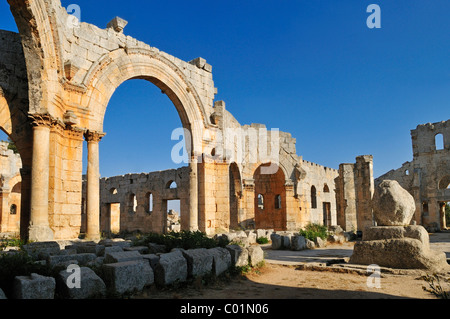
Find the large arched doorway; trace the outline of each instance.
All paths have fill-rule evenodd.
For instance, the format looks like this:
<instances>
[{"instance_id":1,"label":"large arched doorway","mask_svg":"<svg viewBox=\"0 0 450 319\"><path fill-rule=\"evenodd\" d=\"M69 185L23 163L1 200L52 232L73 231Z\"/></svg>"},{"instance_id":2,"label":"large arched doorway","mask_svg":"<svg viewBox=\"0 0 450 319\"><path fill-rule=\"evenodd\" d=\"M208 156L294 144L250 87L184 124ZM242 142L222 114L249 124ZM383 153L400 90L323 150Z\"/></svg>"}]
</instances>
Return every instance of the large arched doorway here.
<instances>
[{"instance_id":1,"label":"large arched doorway","mask_svg":"<svg viewBox=\"0 0 450 319\"><path fill-rule=\"evenodd\" d=\"M183 223L187 229L198 230L198 154L202 154L202 137L204 128L208 123L208 117L204 112L203 105L194 88L173 63L158 55L157 52L141 50L135 51L130 50L118 50L111 52L105 63L99 63L91 73L93 77L87 77L85 84L88 89L86 94L90 97L88 107L92 115L89 125L92 131L97 132L103 136L105 116L112 96L118 87L126 81L139 79L150 82L159 88L161 92L167 96L175 107L185 134L185 146L190 169L189 206L187 216L180 218L189 220ZM99 212L96 210L99 194L95 194L98 189L99 150L98 145L100 139L88 141L87 189L87 231L89 235L89 212L91 212L93 223L92 231L98 228L97 224ZM95 144L92 151L90 151L90 144ZM123 112L130 112L130 109L124 109ZM89 163L93 168L90 174ZM142 116L139 113L133 116ZM90 201L94 204L89 206Z\"/></svg>"},{"instance_id":2,"label":"large arched doorway","mask_svg":"<svg viewBox=\"0 0 450 319\"><path fill-rule=\"evenodd\" d=\"M229 170L229 188L230 200L229 198L230 206L230 226L229 224L230 229L238 229L242 221L240 217L240 200L242 196L242 186L241 177L238 165L235 163L231 163Z\"/></svg>"},{"instance_id":3,"label":"large arched doorway","mask_svg":"<svg viewBox=\"0 0 450 319\"><path fill-rule=\"evenodd\" d=\"M263 164L254 172L255 188L255 227L258 229L273 229L277 231L286 230L286 192L285 185L286 181L284 172L280 167L275 174L262 174L262 168L270 166L272 164Z\"/></svg>"}]
</instances>

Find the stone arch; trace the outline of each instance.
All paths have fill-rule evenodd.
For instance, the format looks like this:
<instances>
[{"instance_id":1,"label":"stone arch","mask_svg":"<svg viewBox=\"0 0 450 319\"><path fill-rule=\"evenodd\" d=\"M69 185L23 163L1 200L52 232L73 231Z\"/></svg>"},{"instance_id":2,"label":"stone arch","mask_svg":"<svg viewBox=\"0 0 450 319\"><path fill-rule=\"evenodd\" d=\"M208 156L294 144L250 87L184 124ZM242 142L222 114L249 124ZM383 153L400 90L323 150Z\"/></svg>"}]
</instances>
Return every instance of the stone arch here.
<instances>
[{"instance_id":1,"label":"stone arch","mask_svg":"<svg viewBox=\"0 0 450 319\"><path fill-rule=\"evenodd\" d=\"M230 228L237 229L242 221L239 213L241 206L241 200L243 191L242 184L241 173L237 164L234 162L229 165L229 192L230 200L229 198L230 214Z\"/></svg>"},{"instance_id":2,"label":"stone arch","mask_svg":"<svg viewBox=\"0 0 450 319\"><path fill-rule=\"evenodd\" d=\"M253 177L255 185L255 227L263 229L274 229L279 231L286 230L287 226L286 203L286 178L283 169L278 169L276 173L270 175L266 174L262 174L262 168L270 166L272 163L267 163L259 166L256 170ZM264 209L262 210L258 208L258 195L262 195L264 198ZM281 208L276 209L275 201L279 195L281 198Z\"/></svg>"},{"instance_id":3,"label":"stone arch","mask_svg":"<svg viewBox=\"0 0 450 319\"><path fill-rule=\"evenodd\" d=\"M178 68L175 64L160 55L157 50L146 49L132 50L118 49L105 56L92 67L85 77L83 84L87 89L85 96L86 106L92 115L92 119L88 125L90 130L103 131L103 123L109 101L117 88L125 81L135 79L143 79L152 83L168 96L176 108L184 128L191 132L192 154L201 154L203 129L209 125L209 120L202 103L194 87Z\"/></svg>"},{"instance_id":4,"label":"stone arch","mask_svg":"<svg viewBox=\"0 0 450 319\"><path fill-rule=\"evenodd\" d=\"M29 108L32 113L53 113L57 110L52 107L56 92L48 89L52 82L57 86L59 77L62 72L60 58L60 50L55 41L58 37L58 28L54 12L56 10L63 10L61 6L53 7L58 3L41 0L28 1L26 0L8 0L22 40L27 68L29 91ZM58 72L51 72L54 70Z\"/></svg>"},{"instance_id":5,"label":"stone arch","mask_svg":"<svg viewBox=\"0 0 450 319\"><path fill-rule=\"evenodd\" d=\"M447 189L450 185L450 175L447 175L443 177L439 182L438 188L442 190L445 189Z\"/></svg>"}]
</instances>

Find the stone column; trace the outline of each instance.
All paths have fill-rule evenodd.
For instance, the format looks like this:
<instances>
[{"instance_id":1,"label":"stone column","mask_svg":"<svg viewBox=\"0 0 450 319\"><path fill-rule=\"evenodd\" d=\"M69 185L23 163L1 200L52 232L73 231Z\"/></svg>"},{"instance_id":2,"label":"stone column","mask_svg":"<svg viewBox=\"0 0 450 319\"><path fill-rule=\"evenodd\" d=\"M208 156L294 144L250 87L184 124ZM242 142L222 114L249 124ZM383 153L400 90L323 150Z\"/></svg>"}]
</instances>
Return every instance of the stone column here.
<instances>
[{"instance_id":1,"label":"stone column","mask_svg":"<svg viewBox=\"0 0 450 319\"><path fill-rule=\"evenodd\" d=\"M190 167L190 179L189 202L189 231L196 231L199 229L198 220L199 216L198 215L198 159L195 155L191 156Z\"/></svg>"},{"instance_id":2,"label":"stone column","mask_svg":"<svg viewBox=\"0 0 450 319\"><path fill-rule=\"evenodd\" d=\"M50 116L44 115L32 115L33 124L33 145L31 173L31 181L30 220L28 232L28 239L34 241L49 241L53 240L53 232L50 227L49 222L49 163L50 155L49 151L50 141L50 129L55 122Z\"/></svg>"},{"instance_id":3,"label":"stone column","mask_svg":"<svg viewBox=\"0 0 450 319\"><path fill-rule=\"evenodd\" d=\"M85 138L88 144L88 159L86 180L86 190L87 194L86 199L86 214L87 220L86 239L95 241L100 239L100 184L99 161L99 141L106 135L103 133L87 131L85 134Z\"/></svg>"}]
</instances>

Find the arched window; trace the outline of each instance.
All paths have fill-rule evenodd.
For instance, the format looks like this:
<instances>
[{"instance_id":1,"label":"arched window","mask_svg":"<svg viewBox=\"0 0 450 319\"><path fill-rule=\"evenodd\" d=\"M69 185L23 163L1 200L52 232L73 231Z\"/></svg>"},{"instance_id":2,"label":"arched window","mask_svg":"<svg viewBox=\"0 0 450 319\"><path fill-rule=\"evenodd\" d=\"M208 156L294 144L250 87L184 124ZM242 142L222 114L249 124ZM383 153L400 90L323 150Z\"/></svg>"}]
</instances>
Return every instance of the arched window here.
<instances>
[{"instance_id":1,"label":"arched window","mask_svg":"<svg viewBox=\"0 0 450 319\"><path fill-rule=\"evenodd\" d=\"M262 194L258 194L258 198L257 196L258 202L258 207L260 210L264 210L265 205L264 204L264 196Z\"/></svg>"},{"instance_id":2,"label":"arched window","mask_svg":"<svg viewBox=\"0 0 450 319\"><path fill-rule=\"evenodd\" d=\"M409 170L405 170L405 176L409 176L410 175L410 171Z\"/></svg>"},{"instance_id":3,"label":"arched window","mask_svg":"<svg viewBox=\"0 0 450 319\"><path fill-rule=\"evenodd\" d=\"M137 209L137 199L135 194L130 194L129 198L130 212L132 213L136 213Z\"/></svg>"},{"instance_id":4,"label":"arched window","mask_svg":"<svg viewBox=\"0 0 450 319\"><path fill-rule=\"evenodd\" d=\"M275 209L281 209L282 207L282 202L281 195L277 195L276 197L275 195Z\"/></svg>"},{"instance_id":5,"label":"arched window","mask_svg":"<svg viewBox=\"0 0 450 319\"><path fill-rule=\"evenodd\" d=\"M153 195L152 193L148 193L147 196L148 204L147 209L147 213L152 213L153 211Z\"/></svg>"},{"instance_id":6,"label":"arched window","mask_svg":"<svg viewBox=\"0 0 450 319\"><path fill-rule=\"evenodd\" d=\"M443 134L437 134L435 137L436 150L443 150L444 148L444 139Z\"/></svg>"},{"instance_id":7,"label":"arched window","mask_svg":"<svg viewBox=\"0 0 450 319\"><path fill-rule=\"evenodd\" d=\"M111 188L110 190L110 194L115 195L118 193L117 189L115 188Z\"/></svg>"},{"instance_id":8,"label":"arched window","mask_svg":"<svg viewBox=\"0 0 450 319\"><path fill-rule=\"evenodd\" d=\"M176 189L177 187L177 185L175 181L171 181L167 183L167 189Z\"/></svg>"},{"instance_id":9,"label":"arched window","mask_svg":"<svg viewBox=\"0 0 450 319\"><path fill-rule=\"evenodd\" d=\"M438 187L438 188L442 190L446 189L450 187L450 175L448 175L444 177L440 180Z\"/></svg>"},{"instance_id":10,"label":"arched window","mask_svg":"<svg viewBox=\"0 0 450 319\"><path fill-rule=\"evenodd\" d=\"M10 214L12 215L16 215L17 213L17 206L14 204L12 204L10 208Z\"/></svg>"},{"instance_id":11,"label":"arched window","mask_svg":"<svg viewBox=\"0 0 450 319\"><path fill-rule=\"evenodd\" d=\"M316 209L317 207L317 191L315 186L312 186L311 191L311 207L312 209Z\"/></svg>"},{"instance_id":12,"label":"arched window","mask_svg":"<svg viewBox=\"0 0 450 319\"><path fill-rule=\"evenodd\" d=\"M326 183L324 186L323 192L325 193L329 193L330 191L329 187Z\"/></svg>"}]
</instances>

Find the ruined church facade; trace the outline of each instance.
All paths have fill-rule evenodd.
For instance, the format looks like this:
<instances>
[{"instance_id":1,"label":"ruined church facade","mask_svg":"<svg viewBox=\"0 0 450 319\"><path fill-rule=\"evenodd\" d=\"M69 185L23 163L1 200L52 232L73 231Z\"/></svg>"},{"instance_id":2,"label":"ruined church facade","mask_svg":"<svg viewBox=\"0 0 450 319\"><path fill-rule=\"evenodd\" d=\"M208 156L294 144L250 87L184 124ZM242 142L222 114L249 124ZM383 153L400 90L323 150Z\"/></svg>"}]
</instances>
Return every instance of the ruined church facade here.
<instances>
[{"instance_id":1,"label":"ruined church facade","mask_svg":"<svg viewBox=\"0 0 450 319\"><path fill-rule=\"evenodd\" d=\"M445 208L446 204L450 202L450 120L440 122L418 125L417 128L411 131L413 157L412 161L404 163L401 168L389 171L375 180L377 184L384 180L397 180L401 186L407 190L414 196L416 204L416 209L414 220L417 224L425 226L430 231L436 231L446 228Z\"/></svg>"},{"instance_id":2,"label":"ruined church facade","mask_svg":"<svg viewBox=\"0 0 450 319\"><path fill-rule=\"evenodd\" d=\"M242 226L277 229L297 229L312 221L332 225L337 223L335 180L340 172L305 160L296 154L295 139L288 133L272 131L259 124L242 125L226 110L225 101L215 101L217 89L214 85L212 67L201 57L186 62L123 33L127 22L116 17L104 28L81 22L68 13L58 0L7 0L20 33L0 31L0 127L16 145L21 159L20 233L22 237L37 241L77 238L83 231L88 239L99 239L102 228L111 228L112 220L119 218L121 227L159 232L163 227L166 201L176 198L180 200L182 229L200 230L209 234ZM99 156L104 135L103 123L109 100L121 83L133 79L145 79L158 87L173 102L188 137L188 164L179 170L100 179ZM83 143L87 144L87 171L83 178ZM167 186L175 181L177 188Z\"/></svg>"}]
</instances>

